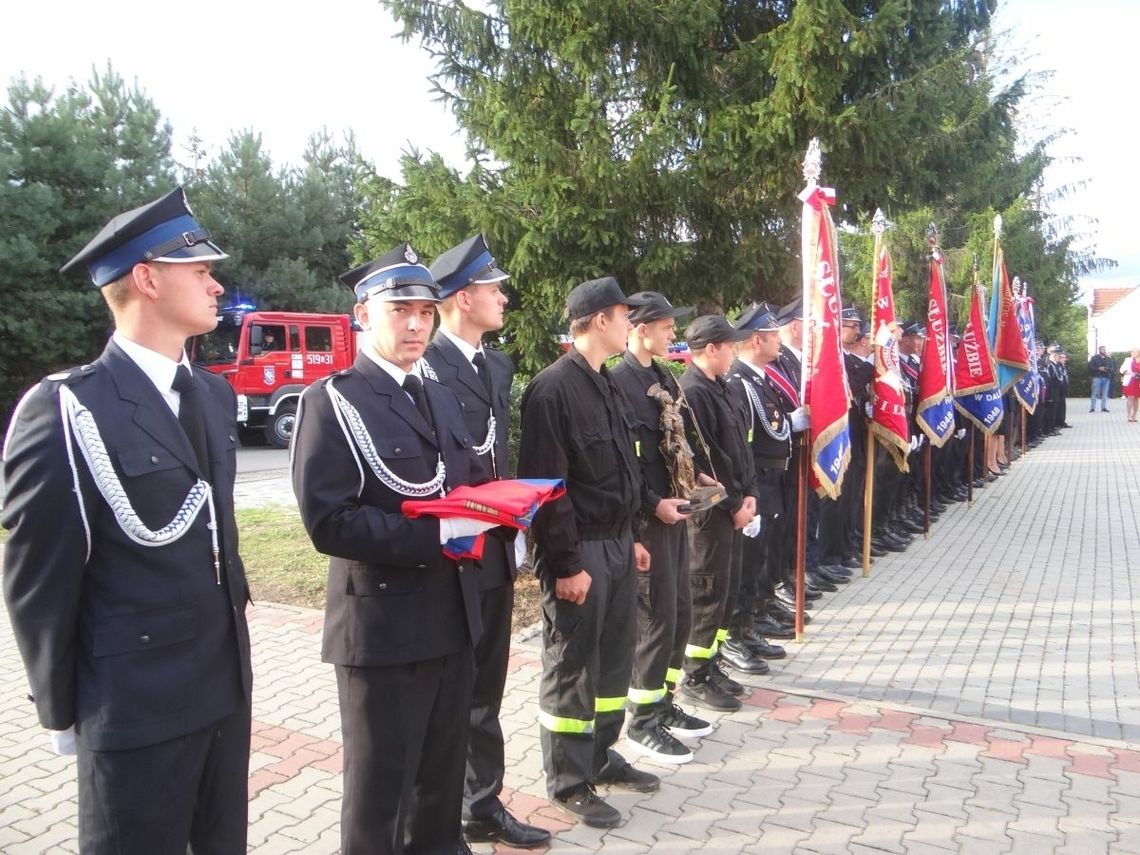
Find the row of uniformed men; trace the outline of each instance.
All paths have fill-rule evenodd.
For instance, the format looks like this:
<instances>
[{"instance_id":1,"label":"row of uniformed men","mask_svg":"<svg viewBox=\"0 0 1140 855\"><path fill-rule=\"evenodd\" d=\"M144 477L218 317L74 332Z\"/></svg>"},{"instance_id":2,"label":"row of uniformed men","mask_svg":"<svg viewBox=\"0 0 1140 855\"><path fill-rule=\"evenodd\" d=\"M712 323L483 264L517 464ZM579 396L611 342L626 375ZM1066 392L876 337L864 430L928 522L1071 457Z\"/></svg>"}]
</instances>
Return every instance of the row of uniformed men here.
<instances>
[{"instance_id":1,"label":"row of uniformed men","mask_svg":"<svg viewBox=\"0 0 1140 855\"><path fill-rule=\"evenodd\" d=\"M6 601L41 721L60 750L78 753L80 846L84 852L240 852L245 850L251 683L246 584L233 512L236 433L234 393L221 378L189 366L183 342L215 327L220 294L211 266L226 256L194 218L180 189L113 219L63 269L83 265L111 308L116 331L98 361L39 383L17 407L5 444ZM672 689L713 710L733 710L740 687L718 663L753 674L784 653L766 638L787 636L793 480L789 476L792 432L807 424L797 399L800 335L799 307L753 306L733 325L720 315L696 318L685 332L694 358L679 383L659 364L685 311L651 291L626 297L610 278L581 283L566 299L574 346L530 383L522 400L519 476L565 478L568 493L540 510L533 529L545 620L540 722L548 789L555 802L587 823L608 827L621 819L594 791L599 783L651 790L660 782L627 763L613 748L630 705L630 746L659 759L683 763L692 753L676 737L698 737L712 728L675 705ZM311 386L302 397L291 456L294 486L305 528L330 562L322 657L336 666L345 759L341 833L343 852L463 852L464 837L540 846L550 835L509 815L501 803L503 741L498 714L504 683L516 567L511 534L490 529L479 565L445 557L441 544L488 528L471 520L408 519L400 504L506 475L511 363L481 340L502 325L504 274L478 235L424 267L408 244L345 274L365 342L353 368ZM845 568L813 560L811 578L818 587L846 576ZM726 494L711 508L691 510L701 486ZM624 352L613 372L604 363Z\"/></svg>"}]
</instances>

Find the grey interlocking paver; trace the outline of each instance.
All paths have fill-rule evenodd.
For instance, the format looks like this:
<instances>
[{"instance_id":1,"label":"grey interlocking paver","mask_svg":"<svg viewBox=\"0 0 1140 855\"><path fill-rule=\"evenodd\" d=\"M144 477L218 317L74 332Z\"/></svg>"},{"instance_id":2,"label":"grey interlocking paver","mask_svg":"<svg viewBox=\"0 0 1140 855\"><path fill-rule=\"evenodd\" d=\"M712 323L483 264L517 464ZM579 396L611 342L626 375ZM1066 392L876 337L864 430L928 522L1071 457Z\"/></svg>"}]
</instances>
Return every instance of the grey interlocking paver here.
<instances>
[{"instance_id":1,"label":"grey interlocking paver","mask_svg":"<svg viewBox=\"0 0 1140 855\"><path fill-rule=\"evenodd\" d=\"M508 764L506 798L513 811L556 831L551 853L729 853L884 853L1140 853L1140 746L1121 739L1140 740L1140 587L1131 581L1140 560L1136 522L1140 508L1140 453L1140 429L1110 417L1089 417L1070 407L1075 427L1016 462L1011 473L980 492L973 507L955 506L909 551L877 561L870 579L857 578L815 609L806 644L786 643L789 653L766 679L746 679L757 691L738 714L708 714L719 730L694 744L695 762L677 768L637 761L664 778L655 795L601 791L628 819L610 832L574 826L547 803L536 719L538 638L516 641L502 714ZM319 661L320 613L305 609L260 605L251 611L255 682L249 842L256 854L336 852L339 846L340 768L339 716L332 669ZM72 852L76 850L74 761L50 755L30 705L7 619L0 622L0 852ZM284 473L259 473L238 483L239 502L293 506ZM1016 537L1005 526L1021 516ZM480 855L496 849L479 843Z\"/></svg>"}]
</instances>

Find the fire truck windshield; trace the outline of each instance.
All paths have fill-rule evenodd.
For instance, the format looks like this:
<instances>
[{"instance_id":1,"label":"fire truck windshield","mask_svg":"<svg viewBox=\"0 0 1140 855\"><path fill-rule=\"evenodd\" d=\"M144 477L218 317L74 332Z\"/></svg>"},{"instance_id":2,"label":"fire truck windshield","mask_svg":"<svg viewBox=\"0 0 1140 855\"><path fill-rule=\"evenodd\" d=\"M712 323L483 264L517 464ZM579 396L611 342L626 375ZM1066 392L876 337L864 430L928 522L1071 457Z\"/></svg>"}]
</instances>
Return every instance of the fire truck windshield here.
<instances>
[{"instance_id":1,"label":"fire truck windshield","mask_svg":"<svg viewBox=\"0 0 1140 855\"><path fill-rule=\"evenodd\" d=\"M197 364L208 365L216 365L236 362L239 338L241 330L240 324L236 325L222 321L214 331L197 336L193 339L192 354L192 361Z\"/></svg>"}]
</instances>

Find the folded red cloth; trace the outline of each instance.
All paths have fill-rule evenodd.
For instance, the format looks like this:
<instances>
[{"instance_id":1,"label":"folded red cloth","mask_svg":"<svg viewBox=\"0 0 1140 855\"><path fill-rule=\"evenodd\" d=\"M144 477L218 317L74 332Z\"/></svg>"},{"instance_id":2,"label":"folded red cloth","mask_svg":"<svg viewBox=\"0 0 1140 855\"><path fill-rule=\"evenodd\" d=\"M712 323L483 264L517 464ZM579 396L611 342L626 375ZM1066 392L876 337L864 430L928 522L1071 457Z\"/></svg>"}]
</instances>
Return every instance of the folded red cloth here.
<instances>
[{"instance_id":1,"label":"folded red cloth","mask_svg":"<svg viewBox=\"0 0 1140 855\"><path fill-rule=\"evenodd\" d=\"M489 482L477 486L461 485L444 497L426 500L406 500L401 505L402 512L410 518L429 515L441 518L459 517L487 521L521 530L529 528L537 510L543 503L556 499L566 493L563 479L509 479Z\"/></svg>"}]
</instances>

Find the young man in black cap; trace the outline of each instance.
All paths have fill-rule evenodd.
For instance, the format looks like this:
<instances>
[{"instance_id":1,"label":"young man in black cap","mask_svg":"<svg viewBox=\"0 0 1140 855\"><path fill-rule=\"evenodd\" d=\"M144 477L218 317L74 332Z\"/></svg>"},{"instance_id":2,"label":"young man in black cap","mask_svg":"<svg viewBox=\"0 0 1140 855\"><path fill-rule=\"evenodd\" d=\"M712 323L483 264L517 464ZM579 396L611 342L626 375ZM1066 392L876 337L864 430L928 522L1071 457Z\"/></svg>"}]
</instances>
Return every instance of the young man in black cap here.
<instances>
[{"instance_id":1,"label":"young man in black cap","mask_svg":"<svg viewBox=\"0 0 1140 855\"><path fill-rule=\"evenodd\" d=\"M406 499L428 499L470 481L473 443L454 393L438 383L420 376L418 365L434 323L439 288L407 243L340 277L356 294L355 316L362 328L363 343L353 367L309 386L301 397L291 455L293 484L304 524L317 550L330 556L322 659L335 665L344 749L341 843L343 853L369 853L465 851L460 825L473 671L472 649L480 634L478 581L469 560L447 557L440 547L454 537L477 534L491 525L464 520L408 519L400 509Z\"/></svg>"},{"instance_id":2,"label":"young man in black cap","mask_svg":"<svg viewBox=\"0 0 1140 855\"><path fill-rule=\"evenodd\" d=\"M483 336L501 329L507 298L500 285L509 275L500 269L480 233L440 255L429 269L439 288L440 327L424 355L430 372L456 395L476 447L471 475L473 484L509 477L508 442L513 367L506 354L482 344ZM499 719L509 654L515 579L518 573L515 557L515 530L502 527L491 530L485 539L482 558L474 563L479 586L483 634L475 649L475 671L463 806L463 831L468 840L496 840L524 849L545 844L551 836L547 830L518 822L505 808L499 798L505 776L504 739Z\"/></svg>"},{"instance_id":3,"label":"young man in black cap","mask_svg":"<svg viewBox=\"0 0 1140 855\"><path fill-rule=\"evenodd\" d=\"M215 329L221 287L212 276L212 263L226 257L192 216L180 187L157 201L117 216L62 270L84 265L110 307L116 329L102 355L93 363L49 377L26 395L14 414L3 457L7 495L2 524L12 532L6 546L4 593L40 720L52 733L57 752L78 754L80 850L86 853L243 853L246 843L251 677L249 639L244 613L248 594L233 511L236 400L226 381L191 367L183 350L186 338Z\"/></svg>"},{"instance_id":4,"label":"young man in black cap","mask_svg":"<svg viewBox=\"0 0 1140 855\"><path fill-rule=\"evenodd\" d=\"M590 827L614 827L622 821L620 813L596 795L595 784L610 784L649 793L659 787L659 778L631 767L612 747L620 734L629 685L636 626L636 572L649 572L649 553L635 539L634 527L641 501L641 478L624 413L624 401L603 362L624 349L629 328L628 308L642 302L625 296L614 278L607 277L578 284L568 295L566 305L573 343L569 352L535 376L524 393L521 406L520 477L564 478L567 494L541 508L535 517L536 570L543 597L544 629L539 721L548 792L555 803Z\"/></svg>"},{"instance_id":5,"label":"young man in black cap","mask_svg":"<svg viewBox=\"0 0 1140 855\"><path fill-rule=\"evenodd\" d=\"M638 634L629 693L630 720L625 734L634 750L665 763L689 763L694 753L676 737L699 737L712 732L711 724L687 714L674 703L673 691L680 680L685 646L692 617L686 513L683 509L697 483L711 486L715 482L709 477L707 455L701 447L691 449L686 438L685 421L691 419L676 380L668 369L654 360L665 358L675 338L675 319L691 314L692 307L675 307L659 292L641 292L632 297L645 302L629 311L632 327L623 359L612 369L612 377L625 396L635 436L635 450L642 473L642 541L652 556L652 572L638 575L637 610Z\"/></svg>"},{"instance_id":6,"label":"young man in black cap","mask_svg":"<svg viewBox=\"0 0 1140 855\"><path fill-rule=\"evenodd\" d=\"M745 690L721 672L715 659L727 643L728 617L733 613L740 583L742 530L755 516L755 498L752 494L754 470L746 434L746 413L724 379L734 360L733 344L749 337L751 333L736 330L722 315L705 315L690 323L685 334L693 359L679 381L709 449L711 468L728 494L721 503L692 515L689 523L690 559L693 619L685 655L686 678L680 691L710 709L726 711L738 710L741 704L734 695ZM748 674L767 673L767 664L743 645L729 645L728 663ZM691 444L701 440L690 437Z\"/></svg>"}]
</instances>

